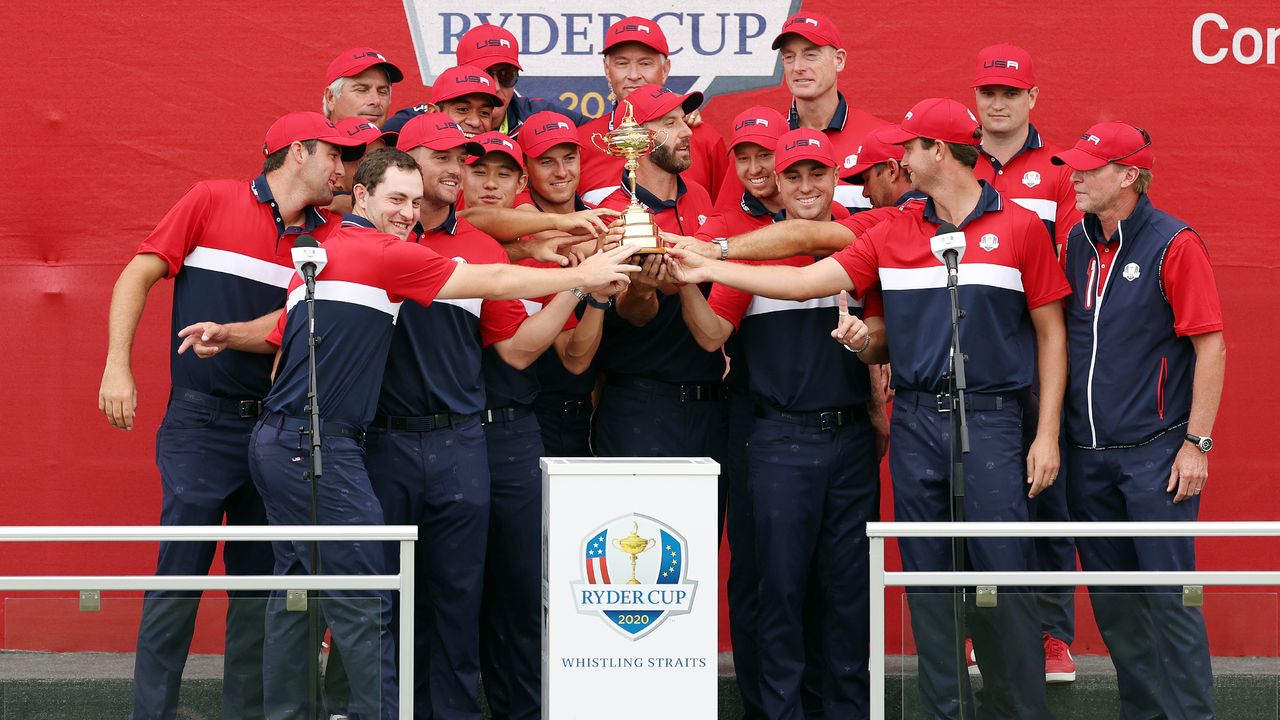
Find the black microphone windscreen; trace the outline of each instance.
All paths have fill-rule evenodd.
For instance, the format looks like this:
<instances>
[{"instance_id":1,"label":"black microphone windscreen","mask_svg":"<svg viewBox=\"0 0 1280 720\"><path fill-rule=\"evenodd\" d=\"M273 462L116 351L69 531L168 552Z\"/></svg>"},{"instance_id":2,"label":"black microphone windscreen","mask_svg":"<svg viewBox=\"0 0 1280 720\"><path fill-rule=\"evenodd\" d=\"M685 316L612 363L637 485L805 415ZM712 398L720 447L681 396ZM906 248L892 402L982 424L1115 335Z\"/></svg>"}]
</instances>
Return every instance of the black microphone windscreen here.
<instances>
[{"instance_id":1,"label":"black microphone windscreen","mask_svg":"<svg viewBox=\"0 0 1280 720\"><path fill-rule=\"evenodd\" d=\"M943 223L936 232L935 235L943 235L953 233L958 231L958 229L954 224L948 223Z\"/></svg>"},{"instance_id":2,"label":"black microphone windscreen","mask_svg":"<svg viewBox=\"0 0 1280 720\"><path fill-rule=\"evenodd\" d=\"M294 248L319 247L319 245L315 238L309 234L301 234L295 241Z\"/></svg>"}]
</instances>

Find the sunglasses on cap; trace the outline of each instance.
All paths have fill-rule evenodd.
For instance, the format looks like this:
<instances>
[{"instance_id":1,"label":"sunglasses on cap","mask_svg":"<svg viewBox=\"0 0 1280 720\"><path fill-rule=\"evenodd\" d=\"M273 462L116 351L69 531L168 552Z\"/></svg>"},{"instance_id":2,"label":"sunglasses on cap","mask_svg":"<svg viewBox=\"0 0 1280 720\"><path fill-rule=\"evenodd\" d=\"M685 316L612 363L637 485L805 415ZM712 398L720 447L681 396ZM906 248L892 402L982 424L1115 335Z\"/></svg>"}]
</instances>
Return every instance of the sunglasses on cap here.
<instances>
[{"instance_id":1,"label":"sunglasses on cap","mask_svg":"<svg viewBox=\"0 0 1280 720\"><path fill-rule=\"evenodd\" d=\"M488 74L504 89L512 89L517 85L520 75L518 69L511 65L505 63L492 67L487 70Z\"/></svg>"},{"instance_id":2,"label":"sunglasses on cap","mask_svg":"<svg viewBox=\"0 0 1280 720\"><path fill-rule=\"evenodd\" d=\"M1151 146L1152 140L1148 132L1144 129L1133 126L1132 127L1140 133L1145 143L1138 148L1124 155L1118 157L1107 159L1106 163L1114 163L1127 158Z\"/></svg>"}]
</instances>

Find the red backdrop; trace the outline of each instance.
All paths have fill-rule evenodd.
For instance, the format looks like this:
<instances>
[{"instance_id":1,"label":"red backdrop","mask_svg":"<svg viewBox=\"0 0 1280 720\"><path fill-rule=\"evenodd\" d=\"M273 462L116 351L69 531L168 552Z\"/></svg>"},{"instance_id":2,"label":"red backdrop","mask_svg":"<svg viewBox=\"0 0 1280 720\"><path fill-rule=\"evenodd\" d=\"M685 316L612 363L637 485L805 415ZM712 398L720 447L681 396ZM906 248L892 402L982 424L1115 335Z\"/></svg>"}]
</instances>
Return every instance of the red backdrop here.
<instances>
[{"instance_id":1,"label":"red backdrop","mask_svg":"<svg viewBox=\"0 0 1280 720\"><path fill-rule=\"evenodd\" d=\"M355 45L374 45L407 70L408 79L394 91L396 108L425 99L402 3L396 1L269 3L229 0L184 3L121 0L111 3L61 5L55 13L37 3L5 3L0 24L10 30L10 72L0 99L0 147L11 171L0 231L0 301L9 311L0 348L10 426L0 457L0 525L154 524L158 519L159 485L153 462L154 436L167 393L169 287L163 283L153 292L139 330L134 357L140 400L137 430L126 434L108 427L95 406L105 347L106 309L113 281L142 238L173 202L199 178L252 177L259 171L261 138L272 119L287 111L319 108L323 68L337 51ZM1196 17L1216 9L1188 0L1055 3L899 4L876 20L830 0L807 4L838 19L850 52L841 87L852 104L894 120L918 98L945 94L971 103L968 85L974 54L984 45L1008 40L1027 46L1035 58L1042 95L1032 118L1047 138L1066 145L1096 120L1123 119L1150 129L1158 158L1153 200L1199 229L1212 251L1226 318L1230 361L1202 517L1216 520L1275 519L1275 463L1267 460L1280 394L1272 380L1277 340L1266 317L1280 281L1270 243L1279 193L1271 176L1280 161L1272 115L1280 103L1280 75L1265 38L1280 19L1271 0L1236 0L1221 12L1229 28L1209 23L1203 31L1202 51L1229 50L1222 62L1206 65L1192 52ZM129 650L136 627L136 604L99 616L11 600L3 605L4 647ZM2 545L0 575L152 572L155 547ZM1275 597L1241 599L1220 590L1207 603L1215 654L1273 655L1276 643ZM1201 568L1267 569L1275 543L1202 541ZM704 116L721 129L746 104L786 105L785 91L775 88L713 99ZM217 652L218 612L203 613L196 651ZM1082 601L1078 650L1101 649ZM1252 32L1241 31L1234 55L1231 41L1240 28L1254 28L1265 46L1256 54ZM901 627L896 602L890 602L889 628Z\"/></svg>"}]
</instances>

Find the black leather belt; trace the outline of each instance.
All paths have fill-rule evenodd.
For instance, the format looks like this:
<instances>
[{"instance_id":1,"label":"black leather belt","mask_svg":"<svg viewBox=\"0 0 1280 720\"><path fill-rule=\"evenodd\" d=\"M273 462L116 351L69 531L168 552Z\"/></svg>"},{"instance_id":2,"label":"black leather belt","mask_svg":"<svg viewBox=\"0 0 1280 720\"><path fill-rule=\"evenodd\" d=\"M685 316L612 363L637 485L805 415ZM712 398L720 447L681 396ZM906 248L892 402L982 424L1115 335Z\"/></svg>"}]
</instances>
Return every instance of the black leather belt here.
<instances>
[{"instance_id":1,"label":"black leather belt","mask_svg":"<svg viewBox=\"0 0 1280 720\"><path fill-rule=\"evenodd\" d=\"M482 423L487 424L513 422L529 416L534 412L532 406L526 405L517 405L509 407L486 409L480 415Z\"/></svg>"},{"instance_id":2,"label":"black leather belt","mask_svg":"<svg viewBox=\"0 0 1280 720\"><path fill-rule=\"evenodd\" d=\"M374 418L372 427L376 427L396 431L419 432L429 432L459 424L477 417L477 414L438 413L432 415L416 417L394 416L385 416L379 415Z\"/></svg>"},{"instance_id":3,"label":"black leather belt","mask_svg":"<svg viewBox=\"0 0 1280 720\"><path fill-rule=\"evenodd\" d=\"M1017 391L1008 393L980 393L966 392L964 396L967 411L989 411L998 410L1010 403L1021 404L1024 400L1028 391ZM931 408L941 413L951 412L955 406L955 401L949 393L929 393L910 390L897 390L894 396L894 403L903 402L914 404L915 406Z\"/></svg>"},{"instance_id":4,"label":"black leather belt","mask_svg":"<svg viewBox=\"0 0 1280 720\"><path fill-rule=\"evenodd\" d=\"M593 411L590 395L577 396L561 395L539 395L534 405L542 413L557 414L564 416L579 416L589 414Z\"/></svg>"},{"instance_id":5,"label":"black leather belt","mask_svg":"<svg viewBox=\"0 0 1280 720\"><path fill-rule=\"evenodd\" d=\"M294 431L308 435L311 421L309 417L301 416L289 416L266 411L260 422L287 431ZM362 443L365 438L365 430L356 424L335 420L328 420L321 418L321 436L332 436L349 438Z\"/></svg>"},{"instance_id":6,"label":"black leather belt","mask_svg":"<svg viewBox=\"0 0 1280 720\"><path fill-rule=\"evenodd\" d=\"M606 384L628 389L646 392L659 396L677 400L682 403L700 401L720 401L727 397L723 383L703 383L681 384L670 383L629 375L609 375L606 379Z\"/></svg>"},{"instance_id":7,"label":"black leather belt","mask_svg":"<svg viewBox=\"0 0 1280 720\"><path fill-rule=\"evenodd\" d=\"M815 412L792 412L779 410L768 406L757 405L755 409L755 416L759 418L783 422L808 427L813 427L823 430L829 430L850 424L858 420L868 418L865 406L851 406Z\"/></svg>"},{"instance_id":8,"label":"black leather belt","mask_svg":"<svg viewBox=\"0 0 1280 720\"><path fill-rule=\"evenodd\" d=\"M263 412L262 400L250 399L241 400L217 397L189 389L174 387L172 397L224 412L229 413L242 419L258 418Z\"/></svg>"}]
</instances>

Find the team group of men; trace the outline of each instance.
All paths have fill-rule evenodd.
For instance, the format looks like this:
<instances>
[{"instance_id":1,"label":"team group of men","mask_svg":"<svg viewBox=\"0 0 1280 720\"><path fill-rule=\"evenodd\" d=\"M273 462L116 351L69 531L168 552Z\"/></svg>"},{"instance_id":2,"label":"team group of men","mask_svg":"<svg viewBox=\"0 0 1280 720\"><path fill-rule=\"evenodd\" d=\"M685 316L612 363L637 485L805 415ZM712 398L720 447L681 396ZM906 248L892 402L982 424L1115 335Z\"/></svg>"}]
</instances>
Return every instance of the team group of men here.
<instances>
[{"instance_id":1,"label":"team group of men","mask_svg":"<svg viewBox=\"0 0 1280 720\"><path fill-rule=\"evenodd\" d=\"M1196 518L1225 361L1220 308L1205 245L1193 230L1149 202L1153 148L1147 132L1118 121L1096 124L1065 152L1047 143L1028 120L1039 94L1029 54L1010 44L982 49L972 83L977 116L955 99L921 100L895 126L851 106L836 84L847 54L831 19L804 11L787 20L774 42L793 101L786 113L754 106L737 114L728 141L700 117L701 94L671 92L667 41L656 22L630 16L606 30L603 63L615 110L594 120L516 93L521 68L516 37L499 26L479 25L460 38L456 65L436 78L429 103L391 113L392 89L405 75L372 48L347 50L328 67L321 113L289 113L268 129L257 180L198 182L161 221L123 272L114 290L100 406L114 427L132 428L136 400L129 353L148 290L159 278L174 277L170 398L157 438L165 524L346 524L417 524L416 676L397 678L390 594L323 594L320 606L332 640L324 712L354 718L397 717L397 682L413 682L415 718L480 718L480 681L494 718L540 718L540 456L709 456L722 462L721 517L733 555L727 589L737 677L748 719L868 716L867 523L879 513L879 462L888 447L897 521L951 520L950 312L945 273L928 240L949 223L967 238L958 274L972 451L964 457L967 520L1187 520ZM957 643L971 636L970 671L983 675L978 717L1051 718L1044 683L1074 680L1071 588L1002 595L996 608L970 608L959 628L949 592L909 592L924 711L929 718L975 717L968 672L956 672ZM1092 604L1118 673L1123 718L1212 718L1213 704L1204 618L1164 587L1139 595L1092 587ZM224 703L226 717L294 718L309 710L307 621L277 593L266 599L235 593L228 611ZM977 570L1072 569L1126 570L1192 570L1191 539L988 539L967 542L968 563ZM148 592L138 639L133 718L173 718L200 594ZM635 169L635 199L651 211L671 249L640 259L605 226L633 199L622 160L597 151L590 138L613 129L627 111L663 140ZM315 285L316 372L325 466L314 508L308 481L308 324L289 250L300 234L314 235L329 258ZM321 562L308 542L227 545L228 574L309 573ZM324 543L325 573L379 574L399 559L370 543ZM207 574L213 544L162 544L158 574ZM951 569L949 541L917 538L900 543L906 570Z\"/></svg>"}]
</instances>

